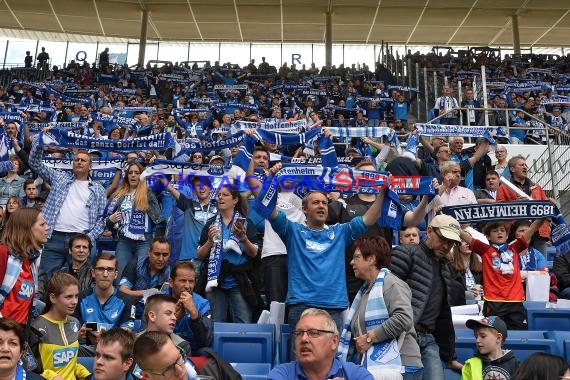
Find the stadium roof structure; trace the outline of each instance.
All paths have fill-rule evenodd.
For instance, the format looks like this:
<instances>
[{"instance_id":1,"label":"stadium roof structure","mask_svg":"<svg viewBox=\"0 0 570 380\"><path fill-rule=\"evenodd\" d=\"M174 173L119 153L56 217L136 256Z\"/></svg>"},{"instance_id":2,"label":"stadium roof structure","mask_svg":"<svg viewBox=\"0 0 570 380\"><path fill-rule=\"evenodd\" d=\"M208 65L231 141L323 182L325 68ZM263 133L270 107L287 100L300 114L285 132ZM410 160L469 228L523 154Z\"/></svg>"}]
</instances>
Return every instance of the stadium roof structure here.
<instances>
[{"instance_id":1,"label":"stadium roof structure","mask_svg":"<svg viewBox=\"0 0 570 380\"><path fill-rule=\"evenodd\" d=\"M7 37L52 40L63 40L84 42L138 40L141 28L141 9L149 11L147 39L152 40L171 41L296 42L318 43L325 41L326 11L332 12L332 43L379 43L386 40L393 44L479 45L513 45L512 16L517 14L521 46L570 46L570 0L0 0L0 33Z\"/></svg>"}]
</instances>

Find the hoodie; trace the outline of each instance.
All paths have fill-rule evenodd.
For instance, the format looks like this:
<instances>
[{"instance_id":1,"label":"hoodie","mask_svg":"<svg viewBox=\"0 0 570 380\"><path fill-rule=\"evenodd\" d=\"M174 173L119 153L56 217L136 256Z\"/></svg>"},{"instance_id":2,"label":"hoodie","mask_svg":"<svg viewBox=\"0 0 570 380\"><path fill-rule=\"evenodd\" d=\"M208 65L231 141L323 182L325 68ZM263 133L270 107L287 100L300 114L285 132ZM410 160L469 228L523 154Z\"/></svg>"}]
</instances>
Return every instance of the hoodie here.
<instances>
[{"instance_id":1,"label":"hoodie","mask_svg":"<svg viewBox=\"0 0 570 380\"><path fill-rule=\"evenodd\" d=\"M519 366L519 362L512 351L508 350L503 350L503 356L494 360L490 360L486 357L478 353L473 357L467 360L462 370L462 380L491 380L500 378L501 379L510 380Z\"/></svg>"}]
</instances>

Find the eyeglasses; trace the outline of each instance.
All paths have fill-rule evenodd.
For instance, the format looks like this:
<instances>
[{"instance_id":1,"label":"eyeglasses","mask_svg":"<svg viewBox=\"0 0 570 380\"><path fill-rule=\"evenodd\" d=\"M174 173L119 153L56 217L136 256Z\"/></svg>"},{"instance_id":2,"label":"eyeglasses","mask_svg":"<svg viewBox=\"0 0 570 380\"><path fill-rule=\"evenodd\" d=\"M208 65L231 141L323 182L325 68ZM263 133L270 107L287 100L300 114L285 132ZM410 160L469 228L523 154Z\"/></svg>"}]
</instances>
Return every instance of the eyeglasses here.
<instances>
[{"instance_id":1,"label":"eyeglasses","mask_svg":"<svg viewBox=\"0 0 570 380\"><path fill-rule=\"evenodd\" d=\"M434 228L434 232L438 237L438 238L446 244L450 244L453 248L454 247L459 243L455 241L447 238L443 236L439 230L435 229Z\"/></svg>"},{"instance_id":2,"label":"eyeglasses","mask_svg":"<svg viewBox=\"0 0 570 380\"><path fill-rule=\"evenodd\" d=\"M94 269L97 273L102 274L107 274L107 273L111 274L117 272L116 268L112 267L95 267Z\"/></svg>"},{"instance_id":3,"label":"eyeglasses","mask_svg":"<svg viewBox=\"0 0 570 380\"><path fill-rule=\"evenodd\" d=\"M180 353L176 361L168 366L161 372L146 370L144 371L149 373L150 374L164 377L168 378L172 377L175 373L176 370L176 366L180 366L180 367L184 366L184 360L181 354Z\"/></svg>"},{"instance_id":4,"label":"eyeglasses","mask_svg":"<svg viewBox=\"0 0 570 380\"><path fill-rule=\"evenodd\" d=\"M317 338L324 334L330 334L334 333L333 331L317 329L310 329L306 330L295 330L291 333L297 338L301 338L306 332L310 339L311 338Z\"/></svg>"}]
</instances>

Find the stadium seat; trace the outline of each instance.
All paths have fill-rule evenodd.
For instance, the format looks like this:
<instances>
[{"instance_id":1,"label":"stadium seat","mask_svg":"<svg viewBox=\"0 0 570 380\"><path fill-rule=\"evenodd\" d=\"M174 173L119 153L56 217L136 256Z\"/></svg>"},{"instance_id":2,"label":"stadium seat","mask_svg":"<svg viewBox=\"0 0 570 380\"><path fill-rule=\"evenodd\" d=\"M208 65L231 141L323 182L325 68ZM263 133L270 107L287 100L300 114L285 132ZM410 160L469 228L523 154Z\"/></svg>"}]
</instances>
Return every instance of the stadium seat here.
<instances>
[{"instance_id":1,"label":"stadium seat","mask_svg":"<svg viewBox=\"0 0 570 380\"><path fill-rule=\"evenodd\" d=\"M456 337L473 337L474 335L474 334L473 330L466 328L457 328L456 327L455 332Z\"/></svg>"},{"instance_id":2,"label":"stadium seat","mask_svg":"<svg viewBox=\"0 0 570 380\"><path fill-rule=\"evenodd\" d=\"M275 336L275 328L273 324L254 324L232 323L214 323L214 329L213 348L222 358L228 362L243 363L264 363L273 364L275 352L274 348Z\"/></svg>"},{"instance_id":3,"label":"stadium seat","mask_svg":"<svg viewBox=\"0 0 570 380\"><path fill-rule=\"evenodd\" d=\"M570 331L570 309L539 309L527 308L527 312L528 330L553 330Z\"/></svg>"},{"instance_id":4,"label":"stadium seat","mask_svg":"<svg viewBox=\"0 0 570 380\"><path fill-rule=\"evenodd\" d=\"M547 302L545 301L524 301L523 304L526 310L527 309L545 309L546 307Z\"/></svg>"},{"instance_id":5,"label":"stadium seat","mask_svg":"<svg viewBox=\"0 0 570 380\"><path fill-rule=\"evenodd\" d=\"M516 356L521 362L525 359L530 355L536 352L543 352L556 355L558 351L555 340L553 339L547 339L521 338L523 339L515 338L507 338L505 342L504 347L513 351Z\"/></svg>"},{"instance_id":6,"label":"stadium seat","mask_svg":"<svg viewBox=\"0 0 570 380\"><path fill-rule=\"evenodd\" d=\"M448 368L444 368L444 379L447 380L461 380L461 374Z\"/></svg>"},{"instance_id":7,"label":"stadium seat","mask_svg":"<svg viewBox=\"0 0 570 380\"><path fill-rule=\"evenodd\" d=\"M541 339L548 338L544 335L547 331L538 330L508 330L507 335L508 339L512 338L515 339Z\"/></svg>"},{"instance_id":8,"label":"stadium seat","mask_svg":"<svg viewBox=\"0 0 570 380\"><path fill-rule=\"evenodd\" d=\"M271 369L271 365L267 363L230 363L238 373L239 372L243 380L247 380L266 379L268 374Z\"/></svg>"},{"instance_id":9,"label":"stadium seat","mask_svg":"<svg viewBox=\"0 0 570 380\"><path fill-rule=\"evenodd\" d=\"M291 335L290 326L287 324L282 324L280 333L279 352L279 363L286 363L291 361L291 353L290 355L291 347Z\"/></svg>"},{"instance_id":10,"label":"stadium seat","mask_svg":"<svg viewBox=\"0 0 570 380\"><path fill-rule=\"evenodd\" d=\"M456 337L456 347L457 360L462 363L463 363L468 359L474 356L476 352L476 347L475 338L472 334L470 337L464 336Z\"/></svg>"},{"instance_id":11,"label":"stadium seat","mask_svg":"<svg viewBox=\"0 0 570 380\"><path fill-rule=\"evenodd\" d=\"M94 357L84 357L78 356L77 359L77 363L82 365L86 368L92 373L93 373L94 365Z\"/></svg>"},{"instance_id":12,"label":"stadium seat","mask_svg":"<svg viewBox=\"0 0 570 380\"><path fill-rule=\"evenodd\" d=\"M568 354L565 351L564 345L565 341L570 341L570 331L546 331L543 336L547 339L553 339L555 340L558 352L557 355L561 356L565 357L564 356Z\"/></svg>"},{"instance_id":13,"label":"stadium seat","mask_svg":"<svg viewBox=\"0 0 570 380\"><path fill-rule=\"evenodd\" d=\"M570 340L565 340L564 343L564 357L567 363L570 363Z\"/></svg>"}]
</instances>

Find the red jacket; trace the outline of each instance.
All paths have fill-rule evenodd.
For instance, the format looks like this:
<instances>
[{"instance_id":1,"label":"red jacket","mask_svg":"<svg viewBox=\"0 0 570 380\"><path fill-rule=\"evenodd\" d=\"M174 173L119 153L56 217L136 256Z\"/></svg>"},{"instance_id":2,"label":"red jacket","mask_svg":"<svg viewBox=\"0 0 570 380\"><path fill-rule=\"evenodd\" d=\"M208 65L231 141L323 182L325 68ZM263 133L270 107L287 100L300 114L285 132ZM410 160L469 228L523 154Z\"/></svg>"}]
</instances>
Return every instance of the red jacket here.
<instances>
[{"instance_id":1,"label":"red jacket","mask_svg":"<svg viewBox=\"0 0 570 380\"><path fill-rule=\"evenodd\" d=\"M520 200L517 194L516 194L505 185L501 184L497 192L496 201L499 202L504 202ZM537 200L548 200L547 196L541 186L535 183L534 184L527 178L526 181L530 182L530 195L532 199ZM546 222L540 227L539 231L539 235L547 239L550 239L550 222Z\"/></svg>"}]
</instances>

